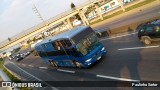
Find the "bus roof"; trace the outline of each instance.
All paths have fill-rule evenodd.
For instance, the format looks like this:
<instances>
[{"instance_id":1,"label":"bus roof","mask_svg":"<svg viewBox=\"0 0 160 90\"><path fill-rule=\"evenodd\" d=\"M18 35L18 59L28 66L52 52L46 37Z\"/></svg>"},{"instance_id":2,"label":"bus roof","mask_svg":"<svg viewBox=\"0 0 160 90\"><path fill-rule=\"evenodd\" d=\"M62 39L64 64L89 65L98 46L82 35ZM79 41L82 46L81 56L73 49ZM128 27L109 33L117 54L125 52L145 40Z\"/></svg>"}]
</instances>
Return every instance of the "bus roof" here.
<instances>
[{"instance_id":1,"label":"bus roof","mask_svg":"<svg viewBox=\"0 0 160 90\"><path fill-rule=\"evenodd\" d=\"M42 41L36 44L35 46L37 46L41 44L48 43L48 42L62 39L66 39L69 38L67 39L71 38L80 32L85 30L90 27L88 26L81 26L77 27L62 33L54 36L45 40Z\"/></svg>"}]
</instances>

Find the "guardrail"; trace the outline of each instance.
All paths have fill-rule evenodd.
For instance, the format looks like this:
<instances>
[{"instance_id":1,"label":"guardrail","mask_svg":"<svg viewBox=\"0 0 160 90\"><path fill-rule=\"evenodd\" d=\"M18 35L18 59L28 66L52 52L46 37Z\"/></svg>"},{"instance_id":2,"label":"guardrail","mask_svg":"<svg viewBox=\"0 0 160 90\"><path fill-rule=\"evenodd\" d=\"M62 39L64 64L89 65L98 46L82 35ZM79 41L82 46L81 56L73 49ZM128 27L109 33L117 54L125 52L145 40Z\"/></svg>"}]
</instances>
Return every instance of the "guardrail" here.
<instances>
[{"instance_id":1,"label":"guardrail","mask_svg":"<svg viewBox=\"0 0 160 90\"><path fill-rule=\"evenodd\" d=\"M10 78L3 72L4 71L0 69L0 77L3 79L2 83L4 81L5 83L5 81L9 82L10 81L11 82ZM1 89L4 90L13 90L13 88L11 87L3 87L2 85ZM20 90L18 88L14 88L14 90Z\"/></svg>"}]
</instances>

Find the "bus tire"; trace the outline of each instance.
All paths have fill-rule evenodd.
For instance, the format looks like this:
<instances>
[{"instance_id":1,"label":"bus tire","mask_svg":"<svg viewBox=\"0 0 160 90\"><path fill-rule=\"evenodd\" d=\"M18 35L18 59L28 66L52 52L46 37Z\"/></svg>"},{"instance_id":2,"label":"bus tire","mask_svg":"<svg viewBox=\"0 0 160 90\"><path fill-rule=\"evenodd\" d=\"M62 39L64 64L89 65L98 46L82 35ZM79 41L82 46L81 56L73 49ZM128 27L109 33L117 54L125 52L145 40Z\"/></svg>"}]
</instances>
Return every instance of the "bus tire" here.
<instances>
[{"instance_id":1,"label":"bus tire","mask_svg":"<svg viewBox=\"0 0 160 90\"><path fill-rule=\"evenodd\" d=\"M55 67L58 67L57 63L54 61L50 61L50 64Z\"/></svg>"},{"instance_id":2,"label":"bus tire","mask_svg":"<svg viewBox=\"0 0 160 90\"><path fill-rule=\"evenodd\" d=\"M73 61L76 67L81 68L82 68L82 67L81 63L78 62L74 60L75 61Z\"/></svg>"}]
</instances>

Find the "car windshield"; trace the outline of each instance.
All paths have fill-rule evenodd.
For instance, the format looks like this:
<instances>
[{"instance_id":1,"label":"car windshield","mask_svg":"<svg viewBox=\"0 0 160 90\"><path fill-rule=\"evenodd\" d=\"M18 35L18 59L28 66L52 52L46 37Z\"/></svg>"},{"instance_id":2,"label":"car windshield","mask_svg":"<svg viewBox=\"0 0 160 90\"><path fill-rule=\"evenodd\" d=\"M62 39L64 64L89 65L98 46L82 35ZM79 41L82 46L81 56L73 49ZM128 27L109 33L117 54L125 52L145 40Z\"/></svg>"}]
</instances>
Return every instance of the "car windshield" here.
<instances>
[{"instance_id":1,"label":"car windshield","mask_svg":"<svg viewBox=\"0 0 160 90\"><path fill-rule=\"evenodd\" d=\"M88 54L89 53L94 49L97 47L99 41L98 40L98 39L94 33L93 33L89 35L85 38L81 40L80 41L77 45L78 49L79 53L80 52L84 55Z\"/></svg>"}]
</instances>

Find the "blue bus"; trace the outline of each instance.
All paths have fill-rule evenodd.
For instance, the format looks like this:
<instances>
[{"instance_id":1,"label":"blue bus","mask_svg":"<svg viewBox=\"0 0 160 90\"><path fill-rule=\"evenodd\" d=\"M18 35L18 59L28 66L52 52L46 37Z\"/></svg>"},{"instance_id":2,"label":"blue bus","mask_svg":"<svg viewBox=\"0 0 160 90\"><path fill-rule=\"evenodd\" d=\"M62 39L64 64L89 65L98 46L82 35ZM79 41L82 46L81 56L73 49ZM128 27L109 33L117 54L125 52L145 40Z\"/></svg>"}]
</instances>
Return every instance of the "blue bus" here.
<instances>
[{"instance_id":1,"label":"blue bus","mask_svg":"<svg viewBox=\"0 0 160 90\"><path fill-rule=\"evenodd\" d=\"M40 42L35 45L35 49L44 62L44 63L52 65L55 67L62 66L77 67L81 68L82 67L88 67L90 66L97 61L104 55L106 54L106 51L104 47L96 35L96 34L92 28L88 26L82 26L78 27L60 34L47 39Z\"/></svg>"}]
</instances>

